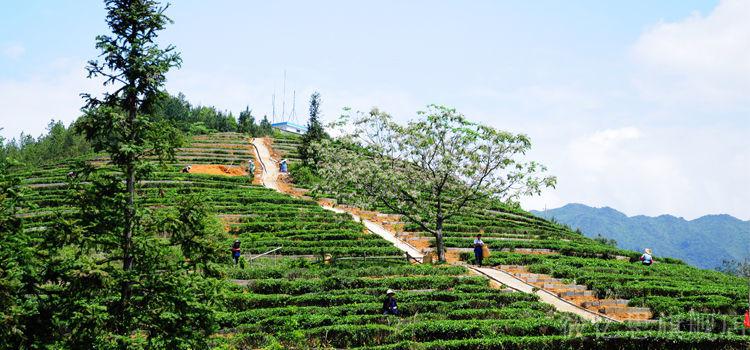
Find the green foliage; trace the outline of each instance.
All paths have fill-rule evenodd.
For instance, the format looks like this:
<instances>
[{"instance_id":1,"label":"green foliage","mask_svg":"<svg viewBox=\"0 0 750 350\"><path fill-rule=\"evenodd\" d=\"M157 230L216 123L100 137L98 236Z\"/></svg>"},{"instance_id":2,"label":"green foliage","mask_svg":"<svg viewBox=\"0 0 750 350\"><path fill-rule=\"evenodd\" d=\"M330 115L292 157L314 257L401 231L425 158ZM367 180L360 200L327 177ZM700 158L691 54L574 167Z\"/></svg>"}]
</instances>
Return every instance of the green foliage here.
<instances>
[{"instance_id":1,"label":"green foliage","mask_svg":"<svg viewBox=\"0 0 750 350\"><path fill-rule=\"evenodd\" d=\"M316 175L311 167L305 165L297 164L291 164L289 171L296 187L309 188L316 186L320 182L320 178Z\"/></svg>"},{"instance_id":2,"label":"green foliage","mask_svg":"<svg viewBox=\"0 0 750 350\"><path fill-rule=\"evenodd\" d=\"M190 124L188 128L188 132L192 135L198 135L209 134L211 131L206 126L204 122L197 122Z\"/></svg>"},{"instance_id":3,"label":"green foliage","mask_svg":"<svg viewBox=\"0 0 750 350\"><path fill-rule=\"evenodd\" d=\"M25 343L29 333L33 328L33 322L39 302L38 298L30 297L35 279L40 267L35 258L31 247L32 238L24 232L23 222L17 215L24 202L24 198L20 178L8 172L8 168L13 162L4 156L0 156L0 348L6 349L19 348Z\"/></svg>"},{"instance_id":4,"label":"green foliage","mask_svg":"<svg viewBox=\"0 0 750 350\"><path fill-rule=\"evenodd\" d=\"M432 105L424 112L419 112L420 120L413 121L404 126L395 123L389 115L374 108L369 114L360 114L353 124L353 130L342 130L341 146L328 141L321 142L317 151L321 159L317 164L322 180L319 191L333 194L345 202L366 207L382 206L416 224L435 237L437 249L441 261L445 260L443 246L443 223L452 217L468 210L481 209L489 199L515 201L521 196L539 194L542 188L554 186L556 178L542 175L546 168L535 162L524 162L521 158L531 146L530 140L523 134L514 134L471 122L453 109Z\"/></svg>"},{"instance_id":5,"label":"green foliage","mask_svg":"<svg viewBox=\"0 0 750 350\"><path fill-rule=\"evenodd\" d=\"M257 133L252 136L259 137L273 135L274 131L272 126L267 117L267 116L264 115L263 119L261 121L257 130Z\"/></svg>"},{"instance_id":6,"label":"green foliage","mask_svg":"<svg viewBox=\"0 0 750 350\"><path fill-rule=\"evenodd\" d=\"M593 238L593 240L604 245L610 246L613 247L617 247L617 242L616 240L605 237L600 234L597 235L597 236Z\"/></svg>"},{"instance_id":7,"label":"green foliage","mask_svg":"<svg viewBox=\"0 0 750 350\"><path fill-rule=\"evenodd\" d=\"M90 155L93 152L91 146L83 136L79 134L72 128L66 128L63 122L51 120L47 127L47 133L35 139L31 135L21 134L19 139L13 139L6 143L0 140L0 158L7 158L14 159L27 166L43 166L52 163L56 163L68 158Z\"/></svg>"},{"instance_id":8,"label":"green foliage","mask_svg":"<svg viewBox=\"0 0 750 350\"><path fill-rule=\"evenodd\" d=\"M150 120L161 121L165 121L184 132L188 132L193 135L198 135L207 134L211 132L231 132L238 131L240 127L231 112L228 114L212 106L192 106L187 100L184 94L179 93L176 97L165 93L160 95L149 117Z\"/></svg>"},{"instance_id":9,"label":"green foliage","mask_svg":"<svg viewBox=\"0 0 750 350\"><path fill-rule=\"evenodd\" d=\"M321 159L315 148L312 147L313 144L318 143L324 139L329 138L320 121L320 110L319 110L321 101L320 94L316 92L311 95L309 111L309 120L307 126L307 130L302 137L302 141L298 150L300 157L303 161L304 165L309 166L314 173L316 169L316 165Z\"/></svg>"},{"instance_id":10,"label":"green foliage","mask_svg":"<svg viewBox=\"0 0 750 350\"><path fill-rule=\"evenodd\" d=\"M540 217L556 220L571 226L580 228L586 236L593 238L599 233L608 238L616 240L621 248L643 252L643 248L651 248L657 260L665 256L678 258L698 267L713 269L721 268L724 260L734 260L741 261L750 255L750 240L746 239L750 231L750 222L740 220L728 215L708 215L692 220L666 215L655 217L639 216L631 217L611 208L594 208L579 204L569 204L559 208L534 213Z\"/></svg>"},{"instance_id":11,"label":"green foliage","mask_svg":"<svg viewBox=\"0 0 750 350\"><path fill-rule=\"evenodd\" d=\"M248 106L246 109L240 113L238 123L238 132L243 133L247 133L252 136L257 136L259 127L255 122L255 118L252 114L252 110L250 110Z\"/></svg>"},{"instance_id":12,"label":"green foliage","mask_svg":"<svg viewBox=\"0 0 750 350\"><path fill-rule=\"evenodd\" d=\"M646 267L637 262L612 259L607 260L555 255L545 256L532 256L508 253L497 253L485 262L491 264L525 264L532 272L549 274L554 277L575 280L577 284L582 284L597 292L599 297L610 297L630 299L629 306L645 306L650 308L655 315L670 316L692 311L707 313L742 314L747 308L748 285L746 280L713 271L699 269L683 264L675 264L662 261Z\"/></svg>"},{"instance_id":13,"label":"green foliage","mask_svg":"<svg viewBox=\"0 0 750 350\"><path fill-rule=\"evenodd\" d=\"M205 348L207 336L214 331L213 300L216 296L217 283L205 277L211 269L217 244L211 241L217 231L210 228L208 211L192 199L179 204L173 213L162 214L139 209L135 188L137 180L153 169L148 160L174 160L174 149L181 144L181 134L169 122L152 118L168 70L181 62L171 46L161 50L153 41L170 20L164 14L165 8L151 0L106 0L107 22L114 34L97 36L97 48L102 51L102 62L91 60L88 70L91 77L103 77L106 85L114 86L101 99L86 94L85 115L75 124L95 150L108 152L110 162L120 171L82 166L68 176L66 210L55 213L48 223L40 228L32 239L24 240L25 247L3 236L3 248L19 249L14 259L26 258L25 248L33 252L39 266L29 278L22 278L24 271L6 270L3 262L3 271L13 271L14 276L2 276L3 285L9 281L15 291L2 301L9 309L8 343L29 348ZM186 220L183 225L174 225L168 239L154 222L175 222L170 217ZM31 262L23 262L27 269L38 265ZM22 292L22 299L13 299Z\"/></svg>"},{"instance_id":14,"label":"green foliage","mask_svg":"<svg viewBox=\"0 0 750 350\"><path fill-rule=\"evenodd\" d=\"M223 235L223 226L213 214L214 210L198 194L187 189L178 191L176 197L172 199L174 206L156 213L157 217L144 223L152 232L159 232L159 236L169 238L170 245L180 247L182 254L185 258L186 268L192 271L198 270L208 276L219 276L219 265L222 253L225 249Z\"/></svg>"}]
</instances>

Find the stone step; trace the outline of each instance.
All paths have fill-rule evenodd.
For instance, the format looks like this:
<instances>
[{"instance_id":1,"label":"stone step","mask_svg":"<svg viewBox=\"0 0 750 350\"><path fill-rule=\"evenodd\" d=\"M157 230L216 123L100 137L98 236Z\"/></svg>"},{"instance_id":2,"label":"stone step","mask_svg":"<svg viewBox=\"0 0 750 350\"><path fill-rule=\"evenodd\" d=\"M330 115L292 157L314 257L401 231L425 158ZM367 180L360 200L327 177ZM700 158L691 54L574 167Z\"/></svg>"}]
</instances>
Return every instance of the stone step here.
<instances>
[{"instance_id":1,"label":"stone step","mask_svg":"<svg viewBox=\"0 0 750 350\"><path fill-rule=\"evenodd\" d=\"M380 224L387 225L405 225L405 222L401 221L395 221L385 220L380 222L382 223Z\"/></svg>"},{"instance_id":2,"label":"stone step","mask_svg":"<svg viewBox=\"0 0 750 350\"><path fill-rule=\"evenodd\" d=\"M627 306L629 300L623 299L599 299L599 300L586 303L586 304L582 306L587 308L592 307L596 308L604 306Z\"/></svg>"},{"instance_id":3,"label":"stone step","mask_svg":"<svg viewBox=\"0 0 750 350\"><path fill-rule=\"evenodd\" d=\"M557 290L587 290L587 286L581 285L572 284L552 283L545 283L543 286L544 289Z\"/></svg>"},{"instance_id":4,"label":"stone step","mask_svg":"<svg viewBox=\"0 0 750 350\"><path fill-rule=\"evenodd\" d=\"M600 312L607 314L642 314L651 313L650 309L644 307L610 306L600 307Z\"/></svg>"},{"instance_id":5,"label":"stone step","mask_svg":"<svg viewBox=\"0 0 750 350\"><path fill-rule=\"evenodd\" d=\"M592 295L588 296L584 296L568 297L564 299L572 303L583 307L582 305L587 302L593 301L598 299L595 295ZM599 311L595 308L585 308L593 311L597 312Z\"/></svg>"},{"instance_id":6,"label":"stone step","mask_svg":"<svg viewBox=\"0 0 750 350\"><path fill-rule=\"evenodd\" d=\"M513 274L514 276L522 279L527 278L537 278L544 275L541 274L533 273L520 272L522 273L515 273Z\"/></svg>"},{"instance_id":7,"label":"stone step","mask_svg":"<svg viewBox=\"0 0 750 350\"><path fill-rule=\"evenodd\" d=\"M572 291L569 291L557 293L559 297L567 298L569 297L594 296L594 292L590 290L576 290Z\"/></svg>"},{"instance_id":8,"label":"stone step","mask_svg":"<svg viewBox=\"0 0 750 350\"><path fill-rule=\"evenodd\" d=\"M332 198L320 198L319 201L325 205L330 206L334 206L337 204L337 200Z\"/></svg>"},{"instance_id":9,"label":"stone step","mask_svg":"<svg viewBox=\"0 0 750 350\"><path fill-rule=\"evenodd\" d=\"M299 193L304 194L309 193L310 191L309 189L293 187L292 190Z\"/></svg>"},{"instance_id":10,"label":"stone step","mask_svg":"<svg viewBox=\"0 0 750 350\"><path fill-rule=\"evenodd\" d=\"M542 286L545 284L554 283L560 282L560 280L555 278L549 277L539 277L533 278L535 277L531 277L526 279L526 282L532 284L538 284Z\"/></svg>"},{"instance_id":11,"label":"stone step","mask_svg":"<svg viewBox=\"0 0 750 350\"><path fill-rule=\"evenodd\" d=\"M523 271L528 271L528 267L527 267L523 265L498 265L496 267L502 270L506 270Z\"/></svg>"}]
</instances>

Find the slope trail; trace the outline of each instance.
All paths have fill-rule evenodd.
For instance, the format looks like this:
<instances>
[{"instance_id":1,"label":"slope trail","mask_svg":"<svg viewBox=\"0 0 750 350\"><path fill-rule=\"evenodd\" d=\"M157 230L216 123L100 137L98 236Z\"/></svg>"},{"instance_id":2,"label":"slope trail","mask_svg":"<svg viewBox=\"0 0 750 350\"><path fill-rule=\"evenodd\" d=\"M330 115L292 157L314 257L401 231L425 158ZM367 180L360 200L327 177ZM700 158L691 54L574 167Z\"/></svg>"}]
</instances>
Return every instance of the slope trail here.
<instances>
[{"instance_id":1,"label":"slope trail","mask_svg":"<svg viewBox=\"0 0 750 350\"><path fill-rule=\"evenodd\" d=\"M507 272L492 268L479 268L466 265L470 270L493 281L522 292L538 295L541 301L549 304L559 311L572 313L592 322L611 321L618 322L619 320L612 317L575 304L550 291L532 285ZM390 225L379 223L369 219L371 215L359 215L367 212L346 206L338 209L332 201L322 201L318 203L325 209L340 213L350 213L356 221L362 222L369 231L380 236L419 262L423 261L424 255L416 248L402 239L389 229ZM284 193L279 185L279 162L272 157L271 140L267 138L256 138L251 142L255 147L258 159L262 167L261 181L264 186L275 190Z\"/></svg>"},{"instance_id":2,"label":"slope trail","mask_svg":"<svg viewBox=\"0 0 750 350\"><path fill-rule=\"evenodd\" d=\"M255 138L251 141L256 151L256 154L261 164L261 182L264 186L280 192L278 184L278 179L279 173L278 162L272 158L270 149L268 145L271 141L267 138Z\"/></svg>"},{"instance_id":3,"label":"slope trail","mask_svg":"<svg viewBox=\"0 0 750 350\"><path fill-rule=\"evenodd\" d=\"M262 174L261 179L264 186L286 194L292 194L282 190L285 186L279 186L279 178L280 174L278 161L272 157L272 153L270 145L270 139L266 138L255 138L252 142L255 147L258 157L262 166ZM322 208L333 211L337 213L348 213L352 215L355 221L362 222L369 231L377 235L390 242L395 246L419 262L423 261L424 255L414 247L402 241L391 232L375 221L368 219L349 211L324 203L320 203Z\"/></svg>"}]
</instances>

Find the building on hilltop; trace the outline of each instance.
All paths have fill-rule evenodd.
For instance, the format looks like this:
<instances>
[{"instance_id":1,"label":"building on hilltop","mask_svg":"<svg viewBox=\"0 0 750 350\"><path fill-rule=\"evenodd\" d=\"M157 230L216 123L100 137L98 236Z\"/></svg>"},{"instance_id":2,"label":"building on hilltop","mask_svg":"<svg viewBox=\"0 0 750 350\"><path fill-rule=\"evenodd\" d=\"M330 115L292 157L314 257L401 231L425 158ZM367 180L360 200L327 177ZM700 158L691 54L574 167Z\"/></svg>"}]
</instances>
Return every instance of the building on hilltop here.
<instances>
[{"instance_id":1,"label":"building on hilltop","mask_svg":"<svg viewBox=\"0 0 750 350\"><path fill-rule=\"evenodd\" d=\"M302 134L306 133L307 129L307 127L306 126L302 126L294 123L293 122L285 121L286 122L281 122L272 124L272 127L280 130L297 134Z\"/></svg>"}]
</instances>

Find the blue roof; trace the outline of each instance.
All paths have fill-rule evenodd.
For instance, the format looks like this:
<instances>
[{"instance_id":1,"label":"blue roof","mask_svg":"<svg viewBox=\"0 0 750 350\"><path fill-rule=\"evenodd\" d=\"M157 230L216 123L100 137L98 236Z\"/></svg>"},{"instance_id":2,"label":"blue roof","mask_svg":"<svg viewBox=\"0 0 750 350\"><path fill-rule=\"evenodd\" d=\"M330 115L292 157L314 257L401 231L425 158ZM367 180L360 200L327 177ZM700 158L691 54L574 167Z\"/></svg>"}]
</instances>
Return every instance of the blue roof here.
<instances>
[{"instance_id":1,"label":"blue roof","mask_svg":"<svg viewBox=\"0 0 750 350\"><path fill-rule=\"evenodd\" d=\"M292 122L284 121L286 122L273 123L272 126L273 127L289 126L302 130L307 130L307 128L308 127L297 124L296 124Z\"/></svg>"}]
</instances>

